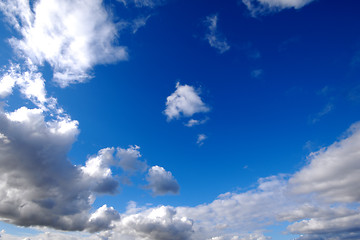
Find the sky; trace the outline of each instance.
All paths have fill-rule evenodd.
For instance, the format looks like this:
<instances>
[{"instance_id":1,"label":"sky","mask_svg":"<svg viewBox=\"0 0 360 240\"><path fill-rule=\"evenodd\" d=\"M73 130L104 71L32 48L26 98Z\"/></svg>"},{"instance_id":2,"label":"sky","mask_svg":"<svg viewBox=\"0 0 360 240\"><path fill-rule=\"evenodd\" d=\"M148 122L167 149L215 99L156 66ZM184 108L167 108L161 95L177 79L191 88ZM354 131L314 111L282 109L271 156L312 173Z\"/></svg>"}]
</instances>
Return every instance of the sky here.
<instances>
[{"instance_id":1,"label":"sky","mask_svg":"<svg viewBox=\"0 0 360 240\"><path fill-rule=\"evenodd\" d=\"M303 240L327 240L360 239L360 27L360 3L356 0L194 0L0 0L0 239L17 240L84 240Z\"/></svg>"}]
</instances>

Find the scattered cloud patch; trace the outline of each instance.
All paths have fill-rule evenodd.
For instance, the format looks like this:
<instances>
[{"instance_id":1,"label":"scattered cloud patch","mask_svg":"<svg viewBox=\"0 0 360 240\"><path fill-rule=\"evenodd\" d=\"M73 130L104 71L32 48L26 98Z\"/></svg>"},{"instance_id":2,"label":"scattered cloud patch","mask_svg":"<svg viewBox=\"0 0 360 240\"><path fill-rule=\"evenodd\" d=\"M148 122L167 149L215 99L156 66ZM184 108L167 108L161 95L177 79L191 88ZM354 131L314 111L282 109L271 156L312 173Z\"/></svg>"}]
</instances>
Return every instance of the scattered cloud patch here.
<instances>
[{"instance_id":1,"label":"scattered cloud patch","mask_svg":"<svg viewBox=\"0 0 360 240\"><path fill-rule=\"evenodd\" d=\"M253 17L256 17L260 15L264 15L272 13L274 13L290 8L299 9L310 3L315 0L242 0L242 2L248 9Z\"/></svg>"},{"instance_id":2,"label":"scattered cloud patch","mask_svg":"<svg viewBox=\"0 0 360 240\"><path fill-rule=\"evenodd\" d=\"M320 121L320 119L331 112L335 108L333 104L329 103L323 108L323 109L314 116L312 117L310 117L310 121L313 125L314 124Z\"/></svg>"},{"instance_id":3,"label":"scattered cloud patch","mask_svg":"<svg viewBox=\"0 0 360 240\"><path fill-rule=\"evenodd\" d=\"M200 91L191 86L187 85L181 85L177 81L176 87L176 91L167 97L166 106L164 113L167 117L168 121L174 119L178 119L181 117L190 117L197 113L205 113L210 111L210 109L203 101L200 97Z\"/></svg>"},{"instance_id":4,"label":"scattered cloud patch","mask_svg":"<svg viewBox=\"0 0 360 240\"><path fill-rule=\"evenodd\" d=\"M197 136L197 140L196 143L200 146L201 146L205 143L204 142L207 138L208 137L204 134L200 134Z\"/></svg>"},{"instance_id":5,"label":"scattered cloud patch","mask_svg":"<svg viewBox=\"0 0 360 240\"><path fill-rule=\"evenodd\" d=\"M218 50L220 54L224 53L230 49L230 45L228 43L226 39L218 30L218 15L214 15L208 16L204 22L207 28L207 32L205 36L205 39L209 42L210 46Z\"/></svg>"},{"instance_id":6,"label":"scattered cloud patch","mask_svg":"<svg viewBox=\"0 0 360 240\"><path fill-rule=\"evenodd\" d=\"M152 15L149 15L145 17L139 17L133 20L131 25L133 34L134 34L141 28L145 26L148 20L151 16Z\"/></svg>"},{"instance_id":7,"label":"scattered cloud patch","mask_svg":"<svg viewBox=\"0 0 360 240\"><path fill-rule=\"evenodd\" d=\"M32 9L28 1L15 0L11 1L5 0L0 2L0 9L7 18L8 22L21 34L20 38L12 37L9 41L15 50L25 59L30 59L35 64L41 65L46 61L53 67L53 78L61 87L65 87L73 83L82 82L92 77L90 71L94 65L100 64L111 63L120 60L126 60L128 55L125 47L117 46L114 44L118 34L116 26L100 0L92 0L88 1L80 0L73 1L67 0L62 1L50 0L41 0L34 2Z\"/></svg>"},{"instance_id":8,"label":"scattered cloud patch","mask_svg":"<svg viewBox=\"0 0 360 240\"><path fill-rule=\"evenodd\" d=\"M126 6L132 5L138 8L142 8L146 7L149 8L153 8L161 5L165 3L168 0L117 0L122 3Z\"/></svg>"},{"instance_id":9,"label":"scattered cloud patch","mask_svg":"<svg viewBox=\"0 0 360 240\"><path fill-rule=\"evenodd\" d=\"M200 120L194 119L190 119L187 123L183 124L188 127L192 127L197 125L201 125L207 122L209 118L205 118L205 119Z\"/></svg>"},{"instance_id":10,"label":"scattered cloud patch","mask_svg":"<svg viewBox=\"0 0 360 240\"><path fill-rule=\"evenodd\" d=\"M170 171L166 171L163 167L155 166L154 166L149 169L146 179L148 182L147 188L152 190L152 191L155 196L160 195L164 195L170 193L175 194L179 193L180 188L177 182Z\"/></svg>"},{"instance_id":11,"label":"scattered cloud patch","mask_svg":"<svg viewBox=\"0 0 360 240\"><path fill-rule=\"evenodd\" d=\"M263 69L256 69L252 71L251 72L251 77L257 79L261 78L263 74L264 70L263 72Z\"/></svg>"}]
</instances>

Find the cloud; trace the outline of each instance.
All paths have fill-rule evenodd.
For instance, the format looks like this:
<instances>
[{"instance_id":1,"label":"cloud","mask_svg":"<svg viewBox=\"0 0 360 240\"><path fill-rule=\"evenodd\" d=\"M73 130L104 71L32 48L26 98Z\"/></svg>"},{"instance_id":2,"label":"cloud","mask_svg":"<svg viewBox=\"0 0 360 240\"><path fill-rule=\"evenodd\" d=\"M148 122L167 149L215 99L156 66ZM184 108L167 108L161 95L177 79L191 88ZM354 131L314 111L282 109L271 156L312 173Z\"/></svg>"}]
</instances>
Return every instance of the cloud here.
<instances>
[{"instance_id":1,"label":"cloud","mask_svg":"<svg viewBox=\"0 0 360 240\"><path fill-rule=\"evenodd\" d=\"M202 100L199 95L200 93L199 91L194 89L194 87L187 85L182 85L178 82L176 85L176 91L167 97L166 108L164 112L168 120L177 119L183 116L190 117L197 113L205 113L211 110Z\"/></svg>"},{"instance_id":2,"label":"cloud","mask_svg":"<svg viewBox=\"0 0 360 240\"><path fill-rule=\"evenodd\" d=\"M177 182L170 171L166 171L163 167L155 166L154 166L149 169L148 173L149 174L145 177L149 184L146 187L152 190L153 194L156 195L164 195L168 193L176 194L179 193L180 188Z\"/></svg>"},{"instance_id":3,"label":"cloud","mask_svg":"<svg viewBox=\"0 0 360 240\"><path fill-rule=\"evenodd\" d=\"M208 137L204 134L199 134L197 138L197 142L196 143L200 146L204 144L204 142L207 138Z\"/></svg>"},{"instance_id":4,"label":"cloud","mask_svg":"<svg viewBox=\"0 0 360 240\"><path fill-rule=\"evenodd\" d=\"M261 78L263 74L263 70L261 69L256 69L251 72L251 77L256 79Z\"/></svg>"},{"instance_id":5,"label":"cloud","mask_svg":"<svg viewBox=\"0 0 360 240\"><path fill-rule=\"evenodd\" d=\"M94 65L114 62L127 59L127 52L125 47L113 45L118 36L116 26L111 20L110 16L105 9L101 0L91 0L87 1L81 0L72 1L68 0L61 1L51 0L41 0L34 2L32 9L28 1L16 0L12 1L6 0L0 1L0 9L7 18L8 22L20 33L20 38L13 37L9 41L15 50L25 59L30 59L34 64L41 65L47 62L53 67L53 78L61 87L65 87L73 83L82 82L92 77L90 71Z\"/></svg>"},{"instance_id":6,"label":"cloud","mask_svg":"<svg viewBox=\"0 0 360 240\"><path fill-rule=\"evenodd\" d=\"M253 17L255 17L261 15L265 15L271 13L278 12L282 10L290 8L299 9L310 3L315 0L242 0L242 3L245 4L248 9Z\"/></svg>"},{"instance_id":7,"label":"cloud","mask_svg":"<svg viewBox=\"0 0 360 240\"><path fill-rule=\"evenodd\" d=\"M201 125L207 122L210 119L207 117L201 120L195 119L190 119L187 123L183 124L188 127L192 127L197 125Z\"/></svg>"},{"instance_id":8,"label":"cloud","mask_svg":"<svg viewBox=\"0 0 360 240\"><path fill-rule=\"evenodd\" d=\"M320 119L324 116L328 114L332 111L333 111L334 107L335 106L331 103L328 103L323 109L312 117L310 117L310 121L313 125L314 124L320 121Z\"/></svg>"},{"instance_id":9,"label":"cloud","mask_svg":"<svg viewBox=\"0 0 360 240\"><path fill-rule=\"evenodd\" d=\"M223 35L218 32L217 26L218 20L218 16L216 15L210 15L212 16L208 16L204 22L207 28L207 32L205 36L205 39L209 42L210 46L218 50L221 54L229 50L231 48L230 47L225 37L221 36Z\"/></svg>"},{"instance_id":10,"label":"cloud","mask_svg":"<svg viewBox=\"0 0 360 240\"><path fill-rule=\"evenodd\" d=\"M129 148L125 149L121 148L117 148L117 152L116 155L119 160L119 161L118 165L125 171L130 172L134 172L138 171L142 172L146 171L148 167L146 163L139 160L138 160L141 156L140 152L139 151L140 147L135 145L136 146L130 146Z\"/></svg>"},{"instance_id":11,"label":"cloud","mask_svg":"<svg viewBox=\"0 0 360 240\"><path fill-rule=\"evenodd\" d=\"M113 233L112 239L139 240L190 240L190 236L192 235L192 228L193 222L186 218L179 218L176 214L176 208L165 206L160 206L153 208L144 210L134 214L124 214L120 222L117 223L117 226Z\"/></svg>"},{"instance_id":12,"label":"cloud","mask_svg":"<svg viewBox=\"0 0 360 240\"><path fill-rule=\"evenodd\" d=\"M360 202L360 193L356 189L357 184L360 180L360 153L359 149L360 143L360 124L356 123L351 126L347 133L347 137L331 145L316 152L310 154L309 158L310 163L294 175L290 182L293 187L294 192L303 194L315 192L327 201L342 202Z\"/></svg>"},{"instance_id":13,"label":"cloud","mask_svg":"<svg viewBox=\"0 0 360 240\"><path fill-rule=\"evenodd\" d=\"M49 226L60 229L75 230L82 230L86 228L87 217L90 206L91 191L81 180L80 171L66 160L66 155L75 139L78 133L77 122L66 118L60 121L45 122L42 109L29 109L23 107L9 114L1 110L0 115L0 132L10 140L6 142L0 142L0 152L1 174L0 192L2 197L0 201L0 216L2 220L15 224L24 226L39 225Z\"/></svg>"},{"instance_id":14,"label":"cloud","mask_svg":"<svg viewBox=\"0 0 360 240\"><path fill-rule=\"evenodd\" d=\"M143 7L153 8L161 5L165 3L167 1L165 0L118 0L118 1L123 3L125 6L129 6L127 5L131 4L138 8L145 8Z\"/></svg>"}]
</instances>

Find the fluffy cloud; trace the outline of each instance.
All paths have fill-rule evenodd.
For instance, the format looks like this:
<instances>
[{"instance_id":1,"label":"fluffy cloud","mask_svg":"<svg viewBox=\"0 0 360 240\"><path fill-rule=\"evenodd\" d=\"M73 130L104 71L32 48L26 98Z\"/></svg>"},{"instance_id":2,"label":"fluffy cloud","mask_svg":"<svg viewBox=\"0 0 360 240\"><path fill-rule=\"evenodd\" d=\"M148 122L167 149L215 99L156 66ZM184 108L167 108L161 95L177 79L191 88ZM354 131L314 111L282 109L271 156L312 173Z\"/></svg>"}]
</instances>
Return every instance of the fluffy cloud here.
<instances>
[{"instance_id":1,"label":"fluffy cloud","mask_svg":"<svg viewBox=\"0 0 360 240\"><path fill-rule=\"evenodd\" d=\"M194 87L187 85L182 85L178 82L176 85L176 91L167 97L166 108L164 112L168 120L177 119L182 116L189 117L197 113L204 113L210 111L210 109L202 100L199 95L199 91L195 90Z\"/></svg>"},{"instance_id":2,"label":"fluffy cloud","mask_svg":"<svg viewBox=\"0 0 360 240\"><path fill-rule=\"evenodd\" d=\"M135 171L145 172L148 167L146 163L139 160L141 156L140 152L139 151L140 147L135 145L136 146L131 146L127 149L117 148L117 151L116 155L119 160L118 166L119 165L124 171L131 172L137 172Z\"/></svg>"},{"instance_id":3,"label":"fluffy cloud","mask_svg":"<svg viewBox=\"0 0 360 240\"><path fill-rule=\"evenodd\" d=\"M208 31L205 37L208 42L209 42L210 46L217 49L221 54L229 50L230 48L229 44L227 42L226 38L221 35L218 31L217 26L218 20L218 16L216 15L211 15L213 16L208 16L205 21L205 24L208 29Z\"/></svg>"},{"instance_id":4,"label":"fluffy cloud","mask_svg":"<svg viewBox=\"0 0 360 240\"><path fill-rule=\"evenodd\" d=\"M10 43L17 51L22 56L26 59L29 58L36 64L42 64L46 61L52 66L54 73L54 79L60 86L64 87L72 83L82 82L91 77L89 72L94 65L113 62L127 59L127 52L125 47L117 46L113 44L117 37L117 31L116 26L111 20L110 16L105 9L101 0L91 0L87 1L81 0L72 1L68 0L61 1L51 0L39 0L34 3L32 9L28 1L24 0L1 0L0 7L7 19L21 35L21 38L11 38Z\"/></svg>"},{"instance_id":5,"label":"fluffy cloud","mask_svg":"<svg viewBox=\"0 0 360 240\"><path fill-rule=\"evenodd\" d=\"M168 193L171 193L176 194L179 192L179 188L180 188L177 182L173 176L171 172L167 171L163 168L158 166L154 166L149 169L148 174L146 177L146 179L148 182L147 188L151 189L154 195L164 195Z\"/></svg>"},{"instance_id":6,"label":"fluffy cloud","mask_svg":"<svg viewBox=\"0 0 360 240\"><path fill-rule=\"evenodd\" d=\"M121 221L118 222L113 234L112 239L137 240L188 240L192 234L192 228L193 222L185 217L178 217L176 213L176 209L172 207L162 206L144 210L137 213L127 214L123 215Z\"/></svg>"},{"instance_id":7,"label":"fluffy cloud","mask_svg":"<svg viewBox=\"0 0 360 240\"><path fill-rule=\"evenodd\" d=\"M248 9L253 17L266 14L273 12L278 12L284 9L291 8L299 9L315 0L242 0L243 4L245 4Z\"/></svg>"}]
</instances>

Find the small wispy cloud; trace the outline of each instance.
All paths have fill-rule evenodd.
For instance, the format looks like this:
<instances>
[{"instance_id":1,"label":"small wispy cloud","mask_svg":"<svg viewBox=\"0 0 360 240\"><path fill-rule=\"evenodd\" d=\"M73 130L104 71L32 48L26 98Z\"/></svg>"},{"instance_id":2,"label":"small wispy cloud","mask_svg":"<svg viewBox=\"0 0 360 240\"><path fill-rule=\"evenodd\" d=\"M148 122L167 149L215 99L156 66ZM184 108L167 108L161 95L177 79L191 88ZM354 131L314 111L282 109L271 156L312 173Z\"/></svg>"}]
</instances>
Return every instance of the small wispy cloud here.
<instances>
[{"instance_id":1,"label":"small wispy cloud","mask_svg":"<svg viewBox=\"0 0 360 240\"><path fill-rule=\"evenodd\" d=\"M260 15L264 15L272 13L281 11L290 8L299 9L315 0L242 0L242 2L248 9L253 17L256 17Z\"/></svg>"},{"instance_id":2,"label":"small wispy cloud","mask_svg":"<svg viewBox=\"0 0 360 240\"><path fill-rule=\"evenodd\" d=\"M161 5L165 3L168 0L116 0L122 3L127 7L127 6L132 5L138 8L153 8Z\"/></svg>"},{"instance_id":3,"label":"small wispy cloud","mask_svg":"<svg viewBox=\"0 0 360 240\"><path fill-rule=\"evenodd\" d=\"M320 119L331 112L335 107L332 103L328 103L322 110L313 116L310 117L310 121L313 125L314 124L320 121Z\"/></svg>"},{"instance_id":4,"label":"small wispy cloud","mask_svg":"<svg viewBox=\"0 0 360 240\"><path fill-rule=\"evenodd\" d=\"M210 46L218 50L221 54L229 50L230 49L230 45L228 44L227 40L218 30L218 15L216 14L214 15L208 16L204 22L207 28L208 28L205 38L208 42Z\"/></svg>"},{"instance_id":5,"label":"small wispy cloud","mask_svg":"<svg viewBox=\"0 0 360 240\"><path fill-rule=\"evenodd\" d=\"M208 137L204 134L200 134L197 136L197 140L196 143L200 146L201 146L205 143L204 142Z\"/></svg>"},{"instance_id":6,"label":"small wispy cloud","mask_svg":"<svg viewBox=\"0 0 360 240\"><path fill-rule=\"evenodd\" d=\"M190 119L187 123L183 124L188 127L192 127L197 125L201 125L207 122L210 119L207 117L204 119L200 120L194 119Z\"/></svg>"},{"instance_id":7,"label":"small wispy cloud","mask_svg":"<svg viewBox=\"0 0 360 240\"><path fill-rule=\"evenodd\" d=\"M257 79L262 77L264 71L262 70L264 69L256 69L252 71L251 72L251 77Z\"/></svg>"}]
</instances>

